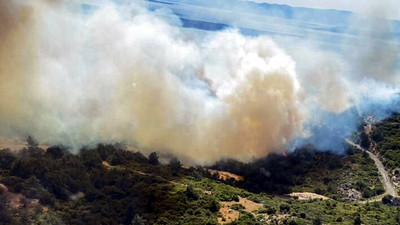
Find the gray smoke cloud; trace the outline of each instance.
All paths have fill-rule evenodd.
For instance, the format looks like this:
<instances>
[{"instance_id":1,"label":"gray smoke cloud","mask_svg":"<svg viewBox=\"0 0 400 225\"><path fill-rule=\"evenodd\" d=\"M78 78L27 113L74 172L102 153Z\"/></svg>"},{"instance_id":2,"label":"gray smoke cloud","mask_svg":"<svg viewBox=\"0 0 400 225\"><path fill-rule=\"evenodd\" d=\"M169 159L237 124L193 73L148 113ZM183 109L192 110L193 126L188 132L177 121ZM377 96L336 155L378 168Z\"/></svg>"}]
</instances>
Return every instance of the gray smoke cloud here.
<instances>
[{"instance_id":1,"label":"gray smoke cloud","mask_svg":"<svg viewBox=\"0 0 400 225\"><path fill-rule=\"evenodd\" d=\"M208 35L202 42L192 41L176 27L170 25L136 4L128 12L123 12L110 3L98 8L90 15L78 14L64 3L44 1L27 2L23 1L1 1L6 23L2 22L0 103L1 109L0 123L2 135L33 134L41 143L57 143L74 146L76 151L83 144L102 142L115 142L136 143L147 148L162 149L200 163L210 162L221 157L231 157L245 160L266 155L270 151L280 151L301 130L302 120L299 95L300 87L296 77L295 62L267 37L245 37L233 29Z\"/></svg>"},{"instance_id":2,"label":"gray smoke cloud","mask_svg":"<svg viewBox=\"0 0 400 225\"><path fill-rule=\"evenodd\" d=\"M107 1L85 14L75 3L60 1L17 1L0 0L0 135L7 137L33 135L40 143L70 145L76 153L81 146L101 142L120 142L168 152L193 162L204 164L226 157L247 161L274 152L283 152L295 139L313 136L314 131L310 125L327 123L326 114L339 115L353 107L363 108L362 97L367 93L383 93L379 99L387 99L396 92L396 88L383 86L377 77L371 76L371 80L353 88L355 78L346 74L351 70L340 56L313 48L291 48L288 54L267 36L249 37L233 29L209 33L201 37L190 31L171 25L180 21L171 15L168 21L154 12L149 12L138 2L121 7ZM364 60L360 60L360 67L364 68Z\"/></svg>"}]
</instances>

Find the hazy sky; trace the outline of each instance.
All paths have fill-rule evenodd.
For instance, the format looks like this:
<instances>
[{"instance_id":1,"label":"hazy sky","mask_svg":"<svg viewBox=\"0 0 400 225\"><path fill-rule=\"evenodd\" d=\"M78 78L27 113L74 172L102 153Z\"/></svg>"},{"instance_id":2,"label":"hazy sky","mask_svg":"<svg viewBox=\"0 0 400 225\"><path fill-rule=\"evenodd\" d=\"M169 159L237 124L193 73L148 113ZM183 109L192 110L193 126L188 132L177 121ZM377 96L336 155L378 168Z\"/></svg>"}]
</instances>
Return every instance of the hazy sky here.
<instances>
[{"instance_id":1,"label":"hazy sky","mask_svg":"<svg viewBox=\"0 0 400 225\"><path fill-rule=\"evenodd\" d=\"M243 0L246 1L252 1L260 3L263 2L269 3L284 4L297 7L319 8L326 9L334 9L351 11L359 13L367 14L383 18L400 20L400 0ZM100 2L106 0L68 0L70 1L91 3L98 4Z\"/></svg>"},{"instance_id":2,"label":"hazy sky","mask_svg":"<svg viewBox=\"0 0 400 225\"><path fill-rule=\"evenodd\" d=\"M352 11L365 14L370 14L381 17L395 19L400 20L400 0L252 0L256 2L261 2L282 4L286 4L292 6L297 6L314 8L335 9Z\"/></svg>"}]
</instances>

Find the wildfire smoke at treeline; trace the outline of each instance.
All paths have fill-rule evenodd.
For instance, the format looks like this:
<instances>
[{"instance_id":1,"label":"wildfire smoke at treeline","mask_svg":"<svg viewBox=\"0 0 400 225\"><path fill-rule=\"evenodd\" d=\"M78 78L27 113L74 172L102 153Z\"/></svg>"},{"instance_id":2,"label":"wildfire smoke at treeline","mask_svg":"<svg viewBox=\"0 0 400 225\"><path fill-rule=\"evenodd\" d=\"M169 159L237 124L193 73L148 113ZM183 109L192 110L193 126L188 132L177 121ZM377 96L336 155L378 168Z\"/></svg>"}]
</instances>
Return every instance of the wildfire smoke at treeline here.
<instances>
[{"instance_id":1,"label":"wildfire smoke at treeline","mask_svg":"<svg viewBox=\"0 0 400 225\"><path fill-rule=\"evenodd\" d=\"M372 113L379 119L396 110L398 87L398 37L391 35L397 23L383 19L373 19L381 23L360 30L354 29L361 20L352 19L349 28L353 36L340 43L335 43L333 51L314 42L297 40L295 44L288 38L277 39L266 34L248 34L239 26L240 20L232 14L223 19L231 25L217 30L201 31L186 26L188 21L165 9L150 9L145 2L124 3L104 2L88 9L77 2L42 0L38 1L0 0L0 135L8 137L33 135L40 143L69 145L76 152L81 146L102 142L121 142L169 152L197 163L210 163L222 157L236 158L245 161L264 156L271 152L281 152L308 142L323 150L342 151L337 141L354 130L358 118ZM352 42L359 43L345 51L340 50L340 46L352 46Z\"/></svg>"}]
</instances>

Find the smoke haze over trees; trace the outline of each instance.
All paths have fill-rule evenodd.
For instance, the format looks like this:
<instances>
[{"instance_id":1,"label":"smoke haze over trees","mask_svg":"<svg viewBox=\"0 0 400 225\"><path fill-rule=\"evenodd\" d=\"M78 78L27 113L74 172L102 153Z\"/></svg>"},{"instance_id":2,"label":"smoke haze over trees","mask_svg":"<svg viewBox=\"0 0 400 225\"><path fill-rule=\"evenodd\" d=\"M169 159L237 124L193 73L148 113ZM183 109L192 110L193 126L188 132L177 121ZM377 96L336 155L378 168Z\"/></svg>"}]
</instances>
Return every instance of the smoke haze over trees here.
<instances>
[{"instance_id":1,"label":"smoke haze over trees","mask_svg":"<svg viewBox=\"0 0 400 225\"><path fill-rule=\"evenodd\" d=\"M364 30L355 29L363 20L354 20L349 32L362 36L354 42L368 45L362 52L351 40L345 40L347 46L356 46L342 56L334 52L329 52L311 43L299 42L297 48L283 37L279 44L266 35L243 35L240 29L233 27L213 32L199 34L191 29L182 28L176 15L160 10L149 10L142 4L119 5L112 2L106 2L84 10L79 3L43 0L37 1L14 1L0 0L0 127L0 135L8 137L33 135L40 143L68 145L71 151L76 152L84 145L91 145L101 142L114 143L119 142L171 153L186 161L204 164L212 163L222 157L230 157L247 161L275 152L289 151L306 144L313 144L320 150L344 151L342 139L353 132L360 117L372 113L379 119L388 115L398 107L397 97L396 42L388 35L393 33L390 21L384 20L374 21ZM231 15L225 20L240 25ZM250 6L246 12L253 12ZM346 61L347 56L352 63Z\"/></svg>"}]
</instances>

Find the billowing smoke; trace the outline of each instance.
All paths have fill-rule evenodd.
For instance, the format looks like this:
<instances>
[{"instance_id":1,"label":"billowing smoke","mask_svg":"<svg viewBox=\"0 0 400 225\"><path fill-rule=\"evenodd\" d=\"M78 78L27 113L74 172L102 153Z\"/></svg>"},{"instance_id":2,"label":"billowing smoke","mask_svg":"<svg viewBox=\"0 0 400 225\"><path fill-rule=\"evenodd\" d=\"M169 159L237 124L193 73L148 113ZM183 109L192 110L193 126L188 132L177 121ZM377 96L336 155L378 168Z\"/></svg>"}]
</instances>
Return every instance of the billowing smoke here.
<instances>
[{"instance_id":1,"label":"billowing smoke","mask_svg":"<svg viewBox=\"0 0 400 225\"><path fill-rule=\"evenodd\" d=\"M178 28L172 26L136 5L128 12L123 12L110 4L97 9L89 15L81 15L71 12L71 8L62 3L43 1L28 2L3 0L1 4L2 25L1 36L1 95L0 99L1 113L0 121L3 135L22 134L33 134L40 142L73 145L77 149L83 144L102 142L120 142L135 143L148 148L163 149L199 162L207 162L223 156L247 160L264 155L272 151L280 151L302 129L302 119L300 111L299 84L297 80L294 61L266 37L245 37L233 30L224 31L209 35L201 42L193 41Z\"/></svg>"},{"instance_id":2,"label":"billowing smoke","mask_svg":"<svg viewBox=\"0 0 400 225\"><path fill-rule=\"evenodd\" d=\"M346 71L351 71L338 56L315 50L291 50L292 58L266 36L243 36L239 31L231 29L209 33L199 38L196 33L170 24L179 23L179 19L170 14L169 21L135 3L123 8L108 2L87 12L78 12L81 8L73 3L45 0L32 1L14 0L0 0L0 136L25 136L32 134L40 143L68 145L76 152L83 145L105 142L120 142L168 152L198 163L209 163L224 157L246 160L285 150L295 140L313 136L317 124L332 124L331 118L358 108L366 107L360 93L369 93L371 86L377 87L375 94L382 91L380 83L365 80L356 90L352 86L355 78L345 76ZM391 95L397 89L384 87Z\"/></svg>"},{"instance_id":3,"label":"billowing smoke","mask_svg":"<svg viewBox=\"0 0 400 225\"><path fill-rule=\"evenodd\" d=\"M295 147L305 143L314 145L320 150L327 150L340 153L345 150L346 145L343 145L343 139L354 133L363 117L371 116L378 120L385 118L394 112L399 112L400 108L399 100L400 70L400 49L398 32L399 28L399 21L387 20L395 16L399 9L398 4L390 4L386 1L376 1L362 6L363 14L352 14L349 18L349 26L345 32L345 38L337 36L339 43L334 46L335 51L328 51L316 44L302 43L300 47L292 47L290 53L297 63L298 76L303 87L308 94L304 103L314 117L306 122L304 129L310 134L309 138L299 138L294 141Z\"/></svg>"}]
</instances>

